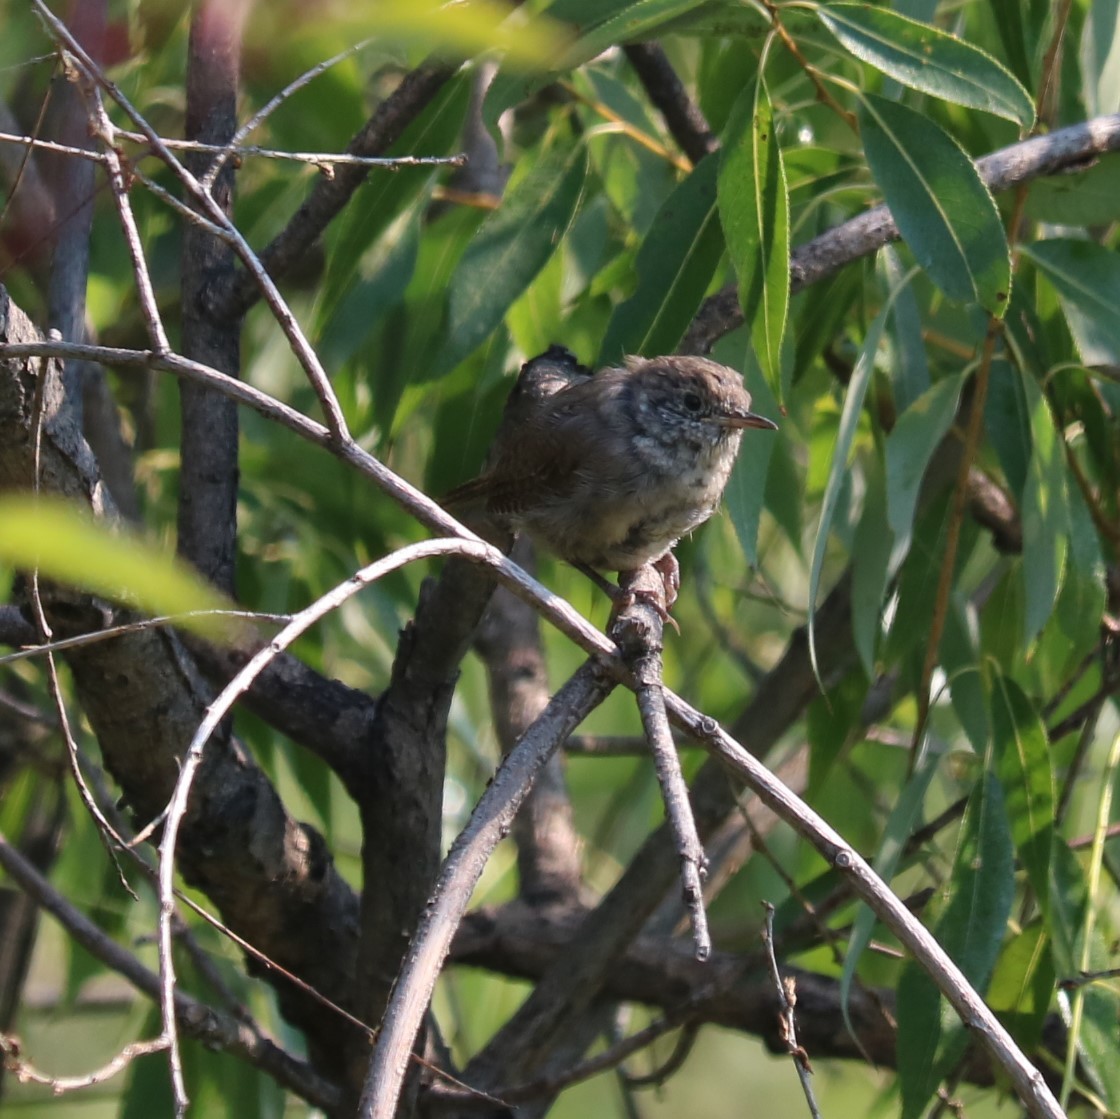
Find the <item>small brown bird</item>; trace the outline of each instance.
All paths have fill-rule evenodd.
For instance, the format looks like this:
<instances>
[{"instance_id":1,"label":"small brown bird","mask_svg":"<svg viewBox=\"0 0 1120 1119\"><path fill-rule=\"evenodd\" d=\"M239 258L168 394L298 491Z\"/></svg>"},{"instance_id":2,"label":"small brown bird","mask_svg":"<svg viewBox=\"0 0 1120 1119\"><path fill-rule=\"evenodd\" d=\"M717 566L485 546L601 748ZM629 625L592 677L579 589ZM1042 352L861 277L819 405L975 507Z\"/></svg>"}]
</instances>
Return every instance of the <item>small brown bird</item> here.
<instances>
[{"instance_id":1,"label":"small brown bird","mask_svg":"<svg viewBox=\"0 0 1120 1119\"><path fill-rule=\"evenodd\" d=\"M699 356L625 357L623 365L591 375L569 352L557 346L525 365L512 391L484 473L449 493L443 504L467 517L481 515L503 526L526 532L535 542L579 568L627 572L665 557L678 539L707 520L716 509L736 458L743 428L775 429L777 424L751 411L751 398L736 372ZM667 595L674 598L667 576Z\"/></svg>"}]
</instances>

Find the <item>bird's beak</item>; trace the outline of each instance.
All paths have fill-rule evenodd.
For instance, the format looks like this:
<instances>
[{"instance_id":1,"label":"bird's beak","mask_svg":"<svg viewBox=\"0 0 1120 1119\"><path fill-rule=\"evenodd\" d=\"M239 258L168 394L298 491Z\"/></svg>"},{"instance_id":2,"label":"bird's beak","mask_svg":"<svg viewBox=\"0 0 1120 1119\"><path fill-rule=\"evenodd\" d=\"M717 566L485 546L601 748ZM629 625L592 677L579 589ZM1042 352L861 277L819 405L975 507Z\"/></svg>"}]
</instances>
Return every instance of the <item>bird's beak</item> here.
<instances>
[{"instance_id":1,"label":"bird's beak","mask_svg":"<svg viewBox=\"0 0 1120 1119\"><path fill-rule=\"evenodd\" d=\"M736 429L749 428L755 428L773 430L777 430L778 426L775 422L767 418L749 411L746 411L734 414L727 414L721 417L721 423L725 426Z\"/></svg>"}]
</instances>

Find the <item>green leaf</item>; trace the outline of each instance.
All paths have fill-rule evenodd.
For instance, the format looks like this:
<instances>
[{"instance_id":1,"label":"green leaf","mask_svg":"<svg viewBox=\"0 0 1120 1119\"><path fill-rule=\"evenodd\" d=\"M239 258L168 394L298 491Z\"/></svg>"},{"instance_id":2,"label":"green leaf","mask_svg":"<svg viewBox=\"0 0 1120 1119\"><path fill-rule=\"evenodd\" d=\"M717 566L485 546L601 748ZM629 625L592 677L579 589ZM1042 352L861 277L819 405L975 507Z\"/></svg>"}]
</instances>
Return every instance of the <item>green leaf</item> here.
<instances>
[{"instance_id":1,"label":"green leaf","mask_svg":"<svg viewBox=\"0 0 1120 1119\"><path fill-rule=\"evenodd\" d=\"M1006 311L1011 281L1009 249L996 205L970 159L959 144L927 117L892 101L866 94L861 98L859 118L868 163L903 237L924 269L948 297L965 302L978 302L993 315L1002 316Z\"/></svg>"},{"instance_id":2,"label":"green leaf","mask_svg":"<svg viewBox=\"0 0 1120 1119\"><path fill-rule=\"evenodd\" d=\"M938 767L938 756L933 750L923 749L920 753L914 770L895 802L887 822L881 842L873 861L874 870L884 882L891 882L920 814L930 782ZM876 922L876 915L867 904L859 904L849 937L840 984L841 1007L847 1028L855 1037L855 1032L849 1016L849 1000L851 984L854 978L860 957L870 941Z\"/></svg>"},{"instance_id":3,"label":"green leaf","mask_svg":"<svg viewBox=\"0 0 1120 1119\"><path fill-rule=\"evenodd\" d=\"M554 67L558 70L566 70L578 66L613 46L649 37L668 23L698 7L696 0L632 0L624 5L598 5L599 9L607 8L607 12L599 11L600 18L556 61L554 52ZM579 5L590 13L595 12L596 5ZM555 6L547 11L549 15L563 7Z\"/></svg>"},{"instance_id":4,"label":"green leaf","mask_svg":"<svg viewBox=\"0 0 1120 1119\"><path fill-rule=\"evenodd\" d=\"M1086 11L1080 47L1080 64L1082 76L1082 94L1089 117L1120 112L1120 0L1093 0Z\"/></svg>"},{"instance_id":5,"label":"green leaf","mask_svg":"<svg viewBox=\"0 0 1120 1119\"><path fill-rule=\"evenodd\" d=\"M427 191L437 172L432 167L412 167L394 171L374 170L361 190L356 192L332 228L325 276L318 311L320 325L334 316L362 266L364 255L397 217ZM465 70L446 84L430 105L409 126L390 150L390 155L448 155L457 147L471 92L471 74Z\"/></svg>"},{"instance_id":6,"label":"green leaf","mask_svg":"<svg viewBox=\"0 0 1120 1119\"><path fill-rule=\"evenodd\" d=\"M600 352L599 365L615 363L625 354L656 355L674 351L702 300L724 248L716 203L718 155L706 156L672 192L659 211L637 255L638 285L632 297L616 308L610 319Z\"/></svg>"},{"instance_id":7,"label":"green leaf","mask_svg":"<svg viewBox=\"0 0 1120 1119\"><path fill-rule=\"evenodd\" d=\"M386 312L403 298L417 261L420 235L420 214L418 209L401 217L364 255L346 288L322 323L318 351L325 366L336 370L368 343L370 337Z\"/></svg>"},{"instance_id":8,"label":"green leaf","mask_svg":"<svg viewBox=\"0 0 1120 1119\"><path fill-rule=\"evenodd\" d=\"M888 523L894 537L894 548L890 566L893 571L909 549L915 508L921 483L928 463L942 438L952 425L965 375L963 371L936 383L902 414L886 441L886 467Z\"/></svg>"},{"instance_id":9,"label":"green leaf","mask_svg":"<svg viewBox=\"0 0 1120 1119\"><path fill-rule=\"evenodd\" d=\"M757 542L759 524L764 503L769 466L777 441L771 438L749 439L743 441L724 494L724 504L731 519L738 540L749 565L754 568L758 565ZM766 416L777 416L780 410L759 370L749 361L744 372L744 381L753 397L752 409Z\"/></svg>"},{"instance_id":10,"label":"green leaf","mask_svg":"<svg viewBox=\"0 0 1120 1119\"><path fill-rule=\"evenodd\" d=\"M1048 904L1050 852L1052 845L1055 808L1054 783L1050 760L1049 738L1039 716L1027 697L1012 679L996 673L991 686L991 717L995 768L1002 785L1013 839L1018 856L1043 908Z\"/></svg>"},{"instance_id":11,"label":"green leaf","mask_svg":"<svg viewBox=\"0 0 1120 1119\"><path fill-rule=\"evenodd\" d=\"M1120 364L1120 316L1116 313L1120 304L1120 255L1093 242L1070 239L1050 239L1025 247L1024 252L1039 268L1056 290L1068 325L1083 362L1090 366Z\"/></svg>"},{"instance_id":12,"label":"green leaf","mask_svg":"<svg viewBox=\"0 0 1120 1119\"><path fill-rule=\"evenodd\" d=\"M1078 976L1083 969L1102 970L1114 966L1114 960L1097 928L1086 942L1086 918L1090 902L1088 887L1082 867L1066 843L1059 839L1054 843L1051 862L1049 926L1051 932L1054 967L1059 979ZM1082 1014L1077 1043L1077 1056L1089 1079L1112 1111L1120 1111L1120 1063L1116 1059L1116 1022L1120 1011L1116 994L1102 984L1089 984L1081 989ZM1065 1016L1068 1021L1068 996L1063 994Z\"/></svg>"},{"instance_id":13,"label":"green leaf","mask_svg":"<svg viewBox=\"0 0 1120 1119\"><path fill-rule=\"evenodd\" d=\"M463 254L451 282L446 344L437 364L441 373L449 372L485 340L500 323L509 308L549 260L573 218L582 193L587 164L586 149L582 143L555 143L519 184L511 189L498 209L485 220Z\"/></svg>"},{"instance_id":14,"label":"green leaf","mask_svg":"<svg viewBox=\"0 0 1120 1119\"><path fill-rule=\"evenodd\" d=\"M999 953L1014 895L1014 860L1000 785L992 773L983 773L970 799L950 880L952 896L936 926L935 935L975 989L983 993ZM898 989L898 1061L903 1119L916 1119L931 1098L941 1080L952 1071L968 1043L968 1033L927 974L913 961L904 968Z\"/></svg>"},{"instance_id":15,"label":"green leaf","mask_svg":"<svg viewBox=\"0 0 1120 1119\"><path fill-rule=\"evenodd\" d=\"M1120 219L1120 158L1113 154L1101 159L1083 170L1066 172L1034 180L1027 196L1026 215L1037 221L1068 226L1083 226L1106 225Z\"/></svg>"},{"instance_id":16,"label":"green leaf","mask_svg":"<svg viewBox=\"0 0 1120 1119\"><path fill-rule=\"evenodd\" d=\"M930 377L920 312L910 279L916 271L908 275L894 246L885 246L880 252L878 262L888 289L897 289L890 321L891 334L895 349L895 359L891 366L891 378L896 410L903 413L930 387Z\"/></svg>"},{"instance_id":17,"label":"green leaf","mask_svg":"<svg viewBox=\"0 0 1120 1119\"><path fill-rule=\"evenodd\" d=\"M165 552L122 531L114 532L106 524L93 521L74 504L25 494L0 497L0 560L25 570L37 569L44 578L91 592L154 616L181 615L175 624L216 640L229 633L230 620L212 613L236 608L203 581L192 568Z\"/></svg>"},{"instance_id":18,"label":"green leaf","mask_svg":"<svg viewBox=\"0 0 1120 1119\"><path fill-rule=\"evenodd\" d=\"M867 466L866 487L862 512L853 543L852 562L852 629L854 644L868 679L875 679L876 649L882 626L882 608L892 547L892 535L887 527L886 482L879 460L876 456Z\"/></svg>"},{"instance_id":19,"label":"green leaf","mask_svg":"<svg viewBox=\"0 0 1120 1119\"><path fill-rule=\"evenodd\" d=\"M989 0L995 16L994 22L1007 58L1012 70L1024 86L1028 88L1032 86L1032 78L1030 58L1031 52L1028 46L1028 40L1024 9L1030 6L1021 0Z\"/></svg>"},{"instance_id":20,"label":"green leaf","mask_svg":"<svg viewBox=\"0 0 1120 1119\"><path fill-rule=\"evenodd\" d=\"M789 302L789 204L787 184L771 106L761 72L744 88L731 113L721 156L718 184L719 211L727 245L738 279L739 299L758 359L775 395L781 397L781 349Z\"/></svg>"},{"instance_id":21,"label":"green leaf","mask_svg":"<svg viewBox=\"0 0 1120 1119\"><path fill-rule=\"evenodd\" d=\"M1050 408L1037 383L1026 373L1021 378L1030 417L1032 440L1032 451L1021 503L1023 541L1022 568L1025 591L1023 640L1027 645L1035 638L1051 614L1061 583L1064 560L1068 544L1069 517L1066 490L1066 470L1063 438L1056 428Z\"/></svg>"},{"instance_id":22,"label":"green leaf","mask_svg":"<svg viewBox=\"0 0 1120 1119\"><path fill-rule=\"evenodd\" d=\"M990 371L988 392L985 404L985 424L988 438L995 450L1014 500L1020 503L1025 485L1032 448L1030 415L1022 380L1017 369L1004 359L994 359Z\"/></svg>"},{"instance_id":23,"label":"green leaf","mask_svg":"<svg viewBox=\"0 0 1120 1119\"><path fill-rule=\"evenodd\" d=\"M1030 1053L1039 1043L1054 987L1055 977L1049 938L1042 924L1038 922L1014 936L1006 945L996 965L986 999L1023 1050Z\"/></svg>"},{"instance_id":24,"label":"green leaf","mask_svg":"<svg viewBox=\"0 0 1120 1119\"><path fill-rule=\"evenodd\" d=\"M842 488L848 476L848 459L854 439L865 396L873 374L876 355L890 307L889 301L873 321L868 331L847 388L838 431L825 488L811 563L808 603L808 626L810 653L815 676L820 684L816 655L815 634L815 608L827 544Z\"/></svg>"},{"instance_id":25,"label":"green leaf","mask_svg":"<svg viewBox=\"0 0 1120 1119\"><path fill-rule=\"evenodd\" d=\"M1017 79L999 62L975 46L924 23L912 20L888 9L862 4L839 3L817 8L818 18L851 54L907 86L946 101L989 112L1030 128L1036 119L1032 99Z\"/></svg>"}]
</instances>

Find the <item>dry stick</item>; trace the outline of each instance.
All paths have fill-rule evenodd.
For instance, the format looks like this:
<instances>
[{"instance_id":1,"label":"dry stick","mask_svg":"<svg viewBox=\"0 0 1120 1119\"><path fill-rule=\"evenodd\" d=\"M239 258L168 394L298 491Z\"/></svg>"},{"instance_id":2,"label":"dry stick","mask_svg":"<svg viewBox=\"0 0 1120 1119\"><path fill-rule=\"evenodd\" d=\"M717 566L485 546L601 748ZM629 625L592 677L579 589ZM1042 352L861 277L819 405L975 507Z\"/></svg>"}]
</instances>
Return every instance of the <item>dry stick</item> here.
<instances>
[{"instance_id":1,"label":"dry stick","mask_svg":"<svg viewBox=\"0 0 1120 1119\"><path fill-rule=\"evenodd\" d=\"M143 116L87 54L68 29L46 6L43 0L32 0L36 10L58 43L63 46L90 81L104 89L145 136L152 149L168 166L190 194L215 223L226 231L235 250L260 290L309 380L322 408L331 434L339 442L350 442L350 437L340 403L318 358L277 287L244 237L211 196L168 148Z\"/></svg>"},{"instance_id":2,"label":"dry stick","mask_svg":"<svg viewBox=\"0 0 1120 1119\"><path fill-rule=\"evenodd\" d=\"M175 998L177 1018L186 1033L211 1047L226 1050L265 1072L282 1085L314 1105L329 1112L338 1105L341 1095L337 1086L324 1079L307 1064L283 1050L270 1040L227 1015L182 992L177 992ZM56 918L76 942L107 966L121 975L142 994L154 999L159 998L160 977L142 965L132 954L115 942L67 900L0 833L0 865L36 904Z\"/></svg>"},{"instance_id":3,"label":"dry stick","mask_svg":"<svg viewBox=\"0 0 1120 1119\"><path fill-rule=\"evenodd\" d=\"M105 145L102 160L107 170L111 191L118 213L118 218L128 251L139 298L141 314L146 324L150 341L155 350L163 352L171 349L160 314L139 232L128 196L129 185L115 146L115 129L106 112L98 88L91 85L88 90L89 112L92 129Z\"/></svg>"},{"instance_id":4,"label":"dry stick","mask_svg":"<svg viewBox=\"0 0 1120 1119\"><path fill-rule=\"evenodd\" d=\"M660 575L651 567L647 566L619 581L624 590L635 597L633 604L621 612L610 632L636 682L635 692L643 726L653 757L664 804L680 862L682 897L690 917L696 957L705 961L711 954L711 943L704 906L702 881L707 869L707 860L699 836L665 709L661 655L663 626L660 614L645 596L653 595L665 602Z\"/></svg>"},{"instance_id":5,"label":"dry stick","mask_svg":"<svg viewBox=\"0 0 1120 1119\"><path fill-rule=\"evenodd\" d=\"M106 1082L128 1067L135 1058L163 1051L169 1046L166 1038L162 1037L144 1042L136 1042L128 1044L108 1062L99 1068L83 1075L73 1076L53 1076L38 1069L30 1062L22 1057L17 1039L9 1035L0 1034L0 1054L4 1055L4 1067L13 1073L20 1083L34 1083L49 1087L55 1096Z\"/></svg>"},{"instance_id":6,"label":"dry stick","mask_svg":"<svg viewBox=\"0 0 1120 1119\"><path fill-rule=\"evenodd\" d=\"M426 166L462 166L466 161L465 155L377 157L325 151L313 152L279 150L252 145L218 145L161 136L162 142L169 150L219 154L230 152L239 158L249 157L310 164L321 169L330 168L336 165L372 168L382 167L392 169ZM79 158L98 163L104 163L104 157L101 153L56 142L38 139L28 135L0 131L0 143L11 143L26 147ZM123 129L114 129L117 139L147 145L147 139L143 134Z\"/></svg>"},{"instance_id":7,"label":"dry stick","mask_svg":"<svg viewBox=\"0 0 1120 1119\"><path fill-rule=\"evenodd\" d=\"M421 917L384 1018L381 1035L370 1062L357 1115L390 1119L394 1115L411 1048L454 934L492 850L507 833L538 772L573 729L606 697L613 685L594 658L585 663L553 697L546 708L503 761L443 863L431 904Z\"/></svg>"},{"instance_id":8,"label":"dry stick","mask_svg":"<svg viewBox=\"0 0 1120 1119\"><path fill-rule=\"evenodd\" d=\"M785 979L781 976L774 948L774 906L768 902L764 902L766 914L762 936L767 952L771 973L781 1008L781 1019L779 1031L793 1060L810 1112L814 1119L822 1119L810 1079L812 1071L807 1053L797 1042L795 1021L796 987L792 977Z\"/></svg>"}]
</instances>

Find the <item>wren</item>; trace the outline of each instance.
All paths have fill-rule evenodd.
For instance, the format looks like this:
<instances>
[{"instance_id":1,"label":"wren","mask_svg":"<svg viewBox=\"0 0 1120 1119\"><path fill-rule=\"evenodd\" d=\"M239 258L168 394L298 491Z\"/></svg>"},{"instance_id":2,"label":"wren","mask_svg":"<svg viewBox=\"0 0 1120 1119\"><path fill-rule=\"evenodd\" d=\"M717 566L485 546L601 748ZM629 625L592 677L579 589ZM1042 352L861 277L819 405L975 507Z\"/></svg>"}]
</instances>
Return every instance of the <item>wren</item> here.
<instances>
[{"instance_id":1,"label":"wren","mask_svg":"<svg viewBox=\"0 0 1120 1119\"><path fill-rule=\"evenodd\" d=\"M562 347L555 347L525 365L510 397L484 472L449 493L443 502L451 511L469 518L484 517L506 528L527 533L534 542L579 568L627 572L664 559L678 540L708 519L717 507L735 461L744 428L776 429L776 423L751 411L751 397L734 371L713 361L693 356L633 357L593 375Z\"/></svg>"}]
</instances>

